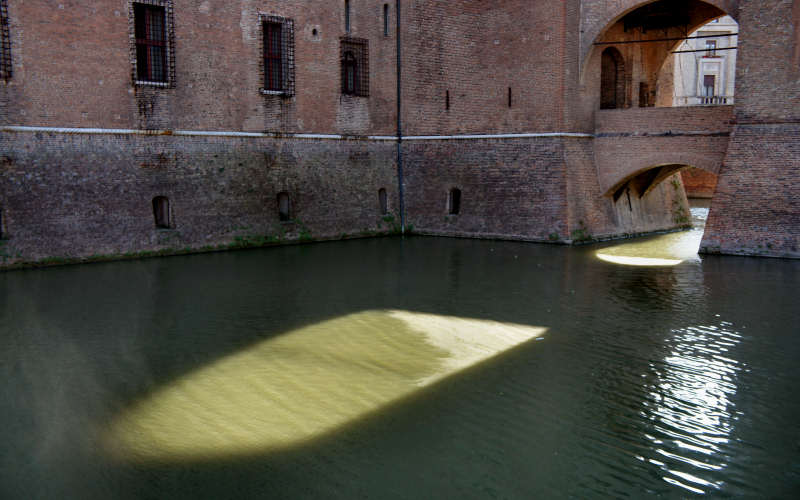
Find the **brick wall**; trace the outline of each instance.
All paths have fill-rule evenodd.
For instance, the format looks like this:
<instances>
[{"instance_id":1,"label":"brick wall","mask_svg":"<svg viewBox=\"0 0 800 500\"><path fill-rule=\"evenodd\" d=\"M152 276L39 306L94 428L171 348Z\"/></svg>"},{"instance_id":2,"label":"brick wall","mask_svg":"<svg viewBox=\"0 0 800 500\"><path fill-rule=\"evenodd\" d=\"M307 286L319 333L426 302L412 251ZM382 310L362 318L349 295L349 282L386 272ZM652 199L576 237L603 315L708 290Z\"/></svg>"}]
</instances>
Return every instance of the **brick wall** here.
<instances>
[{"instance_id":1,"label":"brick wall","mask_svg":"<svg viewBox=\"0 0 800 500\"><path fill-rule=\"evenodd\" d=\"M10 133L1 135L0 199L4 240L0 253L4 265L47 258L73 258L159 250L174 251L297 240L338 238L390 232L395 223L381 213L377 191L382 188L388 192L389 218L398 214L398 200L394 142L346 140L296 140L213 137ZM169 198L171 229L158 229L155 224L152 201L157 195ZM292 222L280 222L276 197L281 191L290 194Z\"/></svg>"},{"instance_id":2,"label":"brick wall","mask_svg":"<svg viewBox=\"0 0 800 500\"><path fill-rule=\"evenodd\" d=\"M797 180L800 176L800 87L797 83L800 78L800 67L794 63L793 52L794 32L786 21L791 18L794 3L790 0L767 1L742 1L740 9L740 29L736 87L736 121L725 163L720 174L701 248L704 252L800 257L800 196L797 189Z\"/></svg>"},{"instance_id":3,"label":"brick wall","mask_svg":"<svg viewBox=\"0 0 800 500\"><path fill-rule=\"evenodd\" d=\"M35 0L9 0L15 74L5 90L13 104L2 109L6 123L18 125L122 128L145 128L382 134L395 131L395 53L396 33L393 22L389 36L384 36L382 4L365 0L352 0L351 36L369 39L370 98L356 98L341 96L339 38L345 35L343 2L270 2L262 0L225 1L221 0L174 0L175 48L175 79L173 88L133 85L130 0L67 1ZM262 35L259 14L272 14L294 20L296 61L296 95L289 98L263 95ZM395 20L393 2L390 19Z\"/></svg>"},{"instance_id":4,"label":"brick wall","mask_svg":"<svg viewBox=\"0 0 800 500\"><path fill-rule=\"evenodd\" d=\"M691 198L712 198L714 193L717 181L717 175L697 168L693 168L681 171L681 178L684 184L687 196Z\"/></svg>"}]
</instances>

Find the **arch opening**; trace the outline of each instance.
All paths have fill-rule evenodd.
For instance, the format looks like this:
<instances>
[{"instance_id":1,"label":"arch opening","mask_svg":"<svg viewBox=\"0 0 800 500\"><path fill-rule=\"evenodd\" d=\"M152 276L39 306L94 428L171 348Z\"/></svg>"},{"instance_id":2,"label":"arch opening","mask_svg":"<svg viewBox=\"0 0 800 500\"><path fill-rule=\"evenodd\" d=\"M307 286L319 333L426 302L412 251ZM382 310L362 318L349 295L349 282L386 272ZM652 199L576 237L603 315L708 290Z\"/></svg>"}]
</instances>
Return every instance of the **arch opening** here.
<instances>
[{"instance_id":1,"label":"arch opening","mask_svg":"<svg viewBox=\"0 0 800 500\"><path fill-rule=\"evenodd\" d=\"M598 30L594 40L587 39L581 81L589 74L588 89L594 88L596 106L602 109L610 109L632 107L670 107L676 105L672 90L681 84L675 82L677 71L686 71L689 59L701 61L693 63L701 74L699 82L695 79L692 86L692 95L708 97L702 104L730 104L732 100L736 37L728 35L738 32L736 21L719 7L707 1L695 0L659 0L652 2L639 2ZM719 91L723 89L728 91L724 99ZM600 79L590 83L599 73ZM716 60L708 60L712 53Z\"/></svg>"},{"instance_id":2,"label":"arch opening","mask_svg":"<svg viewBox=\"0 0 800 500\"><path fill-rule=\"evenodd\" d=\"M625 62L621 53L615 47L608 47L602 52L601 59L601 100L600 105L601 109L614 109L624 107L625 103L625 89L626 85L625 70Z\"/></svg>"}]
</instances>

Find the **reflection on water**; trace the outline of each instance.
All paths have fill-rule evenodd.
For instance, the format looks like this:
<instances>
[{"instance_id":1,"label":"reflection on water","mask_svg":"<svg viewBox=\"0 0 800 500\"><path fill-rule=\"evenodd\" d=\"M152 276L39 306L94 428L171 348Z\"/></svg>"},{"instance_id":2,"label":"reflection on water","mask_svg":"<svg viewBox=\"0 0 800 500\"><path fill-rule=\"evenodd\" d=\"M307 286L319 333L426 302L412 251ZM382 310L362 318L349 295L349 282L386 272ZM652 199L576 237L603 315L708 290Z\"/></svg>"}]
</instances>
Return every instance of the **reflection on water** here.
<instances>
[{"instance_id":1,"label":"reflection on water","mask_svg":"<svg viewBox=\"0 0 800 500\"><path fill-rule=\"evenodd\" d=\"M544 328L402 311L366 311L312 325L272 338L187 375L140 402L113 422L106 440L106 446L121 459L172 461L206 459L260 452L297 444L312 437L317 437L402 397L543 333Z\"/></svg>"},{"instance_id":2,"label":"reflection on water","mask_svg":"<svg viewBox=\"0 0 800 500\"><path fill-rule=\"evenodd\" d=\"M689 231L676 232L636 239L615 244L597 251L596 256L601 260L617 264L637 266L674 266L686 261L693 262L700 262L698 252L701 242L709 209L706 202L700 204L704 206L691 206L692 227Z\"/></svg>"},{"instance_id":3,"label":"reflection on water","mask_svg":"<svg viewBox=\"0 0 800 500\"><path fill-rule=\"evenodd\" d=\"M653 443L653 450L661 455L660 460L649 459L664 470L664 480L694 493L707 493L723 489L724 483L715 472L725 468L731 458L726 447L737 416L733 401L737 388L737 376L745 367L732 356L732 350L741 342L741 335L735 331L730 323L722 321L719 325L689 327L675 331L665 341L670 351L663 361L649 364L656 381L650 388L652 399L644 403L643 417L653 421L653 433L647 436Z\"/></svg>"},{"instance_id":4,"label":"reflection on water","mask_svg":"<svg viewBox=\"0 0 800 500\"><path fill-rule=\"evenodd\" d=\"M684 261L675 266L625 266L599 261L596 246L570 248L522 243L435 238L388 238L4 273L0 274L0 447L0 498L160 499L237 498L596 498L685 497L703 493L714 497L793 498L800 489L800 399L796 396L800 354L800 261L706 256L702 260L670 239L695 238L694 230L621 243L638 248L633 256ZM626 255L613 241L601 251ZM650 254L638 245L660 240Z\"/></svg>"}]
</instances>

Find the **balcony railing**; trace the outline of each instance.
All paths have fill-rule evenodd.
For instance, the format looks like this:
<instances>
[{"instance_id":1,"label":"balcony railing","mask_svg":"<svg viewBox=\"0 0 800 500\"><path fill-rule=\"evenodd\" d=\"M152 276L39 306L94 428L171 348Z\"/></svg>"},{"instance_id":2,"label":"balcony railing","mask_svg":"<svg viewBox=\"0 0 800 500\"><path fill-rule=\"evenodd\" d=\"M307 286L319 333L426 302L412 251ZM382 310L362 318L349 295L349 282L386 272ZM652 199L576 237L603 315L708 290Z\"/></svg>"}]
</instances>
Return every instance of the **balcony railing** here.
<instances>
[{"instance_id":1,"label":"balcony railing","mask_svg":"<svg viewBox=\"0 0 800 500\"><path fill-rule=\"evenodd\" d=\"M678 98L676 105L679 106L697 106L720 105L732 105L735 99L731 96L687 96Z\"/></svg>"}]
</instances>

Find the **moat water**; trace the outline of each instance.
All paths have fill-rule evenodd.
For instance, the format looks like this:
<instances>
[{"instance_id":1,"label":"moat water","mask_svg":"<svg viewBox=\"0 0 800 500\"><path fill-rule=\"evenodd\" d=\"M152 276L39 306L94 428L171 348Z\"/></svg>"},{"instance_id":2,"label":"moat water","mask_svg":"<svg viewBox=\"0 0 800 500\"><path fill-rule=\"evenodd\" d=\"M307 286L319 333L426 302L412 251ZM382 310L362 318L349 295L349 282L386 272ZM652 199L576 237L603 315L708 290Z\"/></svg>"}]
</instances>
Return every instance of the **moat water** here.
<instances>
[{"instance_id":1,"label":"moat water","mask_svg":"<svg viewBox=\"0 0 800 500\"><path fill-rule=\"evenodd\" d=\"M187 498L520 498L686 496L789 498L800 490L800 261L696 255L700 229L636 240L578 247L423 237L375 239L2 273L0 279L2 306L0 368L0 498L92 499Z\"/></svg>"}]
</instances>

